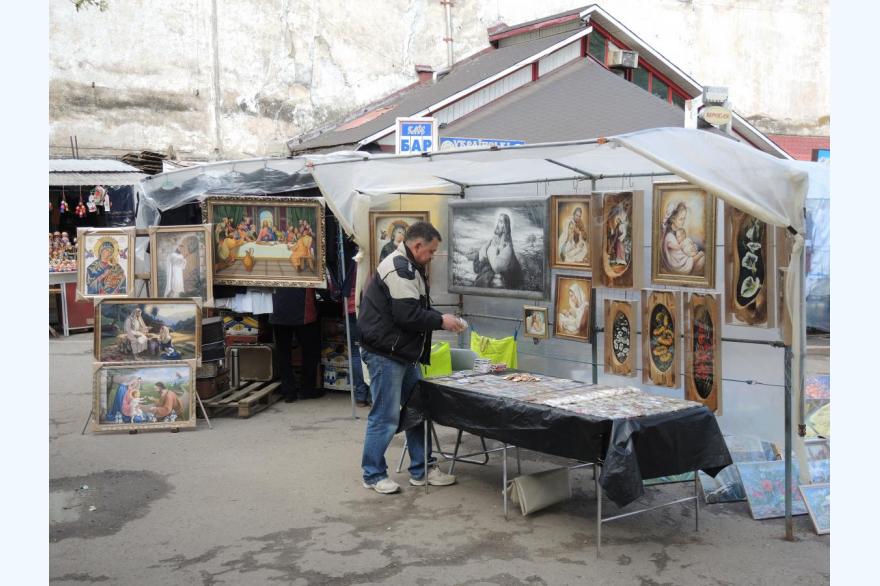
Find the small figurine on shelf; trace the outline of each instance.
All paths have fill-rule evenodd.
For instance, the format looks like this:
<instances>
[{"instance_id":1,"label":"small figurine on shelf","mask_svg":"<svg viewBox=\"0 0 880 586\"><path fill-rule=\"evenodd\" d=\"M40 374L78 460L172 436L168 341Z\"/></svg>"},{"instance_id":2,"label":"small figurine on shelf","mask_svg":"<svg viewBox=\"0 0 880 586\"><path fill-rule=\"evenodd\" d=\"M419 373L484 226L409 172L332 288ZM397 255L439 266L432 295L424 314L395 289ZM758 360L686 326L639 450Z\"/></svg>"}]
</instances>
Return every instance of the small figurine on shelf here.
<instances>
[{"instance_id":1,"label":"small figurine on shelf","mask_svg":"<svg viewBox=\"0 0 880 586\"><path fill-rule=\"evenodd\" d=\"M61 214L67 213L69 210L69 205L67 204L65 195L62 192L62 196L61 201L59 206L59 210Z\"/></svg>"},{"instance_id":2,"label":"small figurine on shelf","mask_svg":"<svg viewBox=\"0 0 880 586\"><path fill-rule=\"evenodd\" d=\"M80 218L82 218L86 216L87 212L86 208L81 198L75 210L75 214Z\"/></svg>"}]
</instances>

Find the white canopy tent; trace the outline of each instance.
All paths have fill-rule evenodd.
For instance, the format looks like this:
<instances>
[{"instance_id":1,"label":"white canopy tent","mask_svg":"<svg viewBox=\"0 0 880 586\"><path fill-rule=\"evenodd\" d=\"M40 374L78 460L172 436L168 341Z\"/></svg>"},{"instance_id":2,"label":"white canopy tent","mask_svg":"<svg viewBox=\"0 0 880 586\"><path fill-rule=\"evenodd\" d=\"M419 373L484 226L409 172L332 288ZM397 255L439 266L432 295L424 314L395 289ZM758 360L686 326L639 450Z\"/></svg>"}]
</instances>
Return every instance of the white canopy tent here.
<instances>
[{"instance_id":1,"label":"white canopy tent","mask_svg":"<svg viewBox=\"0 0 880 586\"><path fill-rule=\"evenodd\" d=\"M792 327L792 365L790 374L797 404L802 405L804 337L804 208L807 191L828 190L827 167L807 168L804 163L781 160L732 139L705 131L677 128L656 128L602 139L487 149L476 149L403 156L365 156L359 160L329 161L309 158L308 167L340 225L357 241L365 258L369 258L368 210L403 194L466 196L468 188L579 179L601 179L609 177L642 177L674 175L703 188L727 202L769 224L787 229L794 239L785 286L785 300ZM790 432L791 406L786 407L786 443L793 439L804 481L809 481L803 439ZM361 290L368 271L358 271L357 291ZM787 448L787 472L791 469ZM790 515L787 532L791 535Z\"/></svg>"}]
</instances>

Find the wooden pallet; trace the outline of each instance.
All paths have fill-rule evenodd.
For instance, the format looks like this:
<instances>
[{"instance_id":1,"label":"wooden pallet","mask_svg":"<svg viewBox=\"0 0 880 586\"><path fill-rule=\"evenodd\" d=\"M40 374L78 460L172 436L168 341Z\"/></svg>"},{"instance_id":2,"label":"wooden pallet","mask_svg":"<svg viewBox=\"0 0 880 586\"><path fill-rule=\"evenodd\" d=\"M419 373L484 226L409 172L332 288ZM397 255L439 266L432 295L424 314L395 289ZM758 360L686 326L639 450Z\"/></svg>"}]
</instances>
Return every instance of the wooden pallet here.
<instances>
[{"instance_id":1,"label":"wooden pallet","mask_svg":"<svg viewBox=\"0 0 880 586\"><path fill-rule=\"evenodd\" d=\"M259 382L245 383L241 388L229 390L203 401L204 406L213 416L232 409L237 409L238 418L248 418L278 401L281 397L280 388L281 382Z\"/></svg>"}]
</instances>

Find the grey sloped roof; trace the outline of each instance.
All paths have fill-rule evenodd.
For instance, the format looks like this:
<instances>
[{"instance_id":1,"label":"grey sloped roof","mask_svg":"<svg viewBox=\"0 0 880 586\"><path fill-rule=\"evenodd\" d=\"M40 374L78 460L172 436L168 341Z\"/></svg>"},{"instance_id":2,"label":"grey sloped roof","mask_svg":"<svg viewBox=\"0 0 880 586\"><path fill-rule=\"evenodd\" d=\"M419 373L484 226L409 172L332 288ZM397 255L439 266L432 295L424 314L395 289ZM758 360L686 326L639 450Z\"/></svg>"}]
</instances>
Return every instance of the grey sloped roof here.
<instances>
[{"instance_id":1,"label":"grey sloped roof","mask_svg":"<svg viewBox=\"0 0 880 586\"><path fill-rule=\"evenodd\" d=\"M456 64L446 76L431 84L419 85L390 99L367 108L366 112L381 106L395 106L375 119L354 128L339 131L330 130L312 139L299 143L296 138L289 140L287 145L293 152L297 152L355 143L394 124L397 117L410 116L513 65L577 33L576 30L487 51Z\"/></svg>"},{"instance_id":2,"label":"grey sloped roof","mask_svg":"<svg viewBox=\"0 0 880 586\"><path fill-rule=\"evenodd\" d=\"M141 173L139 169L117 160L109 159L49 159L49 172L118 172Z\"/></svg>"},{"instance_id":3,"label":"grey sloped roof","mask_svg":"<svg viewBox=\"0 0 880 586\"><path fill-rule=\"evenodd\" d=\"M582 58L451 123L439 132L441 136L519 140L531 143L575 140L587 137L609 136L653 127L680 127L684 125L683 110L656 97L637 86L619 77L587 58Z\"/></svg>"}]
</instances>

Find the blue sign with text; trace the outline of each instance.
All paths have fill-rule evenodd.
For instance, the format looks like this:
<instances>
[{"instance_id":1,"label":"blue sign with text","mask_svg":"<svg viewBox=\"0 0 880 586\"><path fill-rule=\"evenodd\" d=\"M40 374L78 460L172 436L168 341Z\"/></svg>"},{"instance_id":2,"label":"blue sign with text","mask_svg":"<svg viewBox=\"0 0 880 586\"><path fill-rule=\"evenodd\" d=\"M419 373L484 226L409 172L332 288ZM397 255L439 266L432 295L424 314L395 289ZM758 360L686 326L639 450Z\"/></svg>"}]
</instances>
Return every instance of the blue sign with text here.
<instances>
[{"instance_id":1,"label":"blue sign with text","mask_svg":"<svg viewBox=\"0 0 880 586\"><path fill-rule=\"evenodd\" d=\"M401 122L399 133L399 153L415 153L431 151L433 147L433 139L432 124L429 122Z\"/></svg>"},{"instance_id":2,"label":"blue sign with text","mask_svg":"<svg viewBox=\"0 0 880 586\"><path fill-rule=\"evenodd\" d=\"M480 138L448 137L442 137L440 140L440 146L441 150L457 149L460 148L489 147L493 146L504 147L515 146L525 144L525 141L519 140L494 139Z\"/></svg>"}]
</instances>

